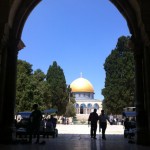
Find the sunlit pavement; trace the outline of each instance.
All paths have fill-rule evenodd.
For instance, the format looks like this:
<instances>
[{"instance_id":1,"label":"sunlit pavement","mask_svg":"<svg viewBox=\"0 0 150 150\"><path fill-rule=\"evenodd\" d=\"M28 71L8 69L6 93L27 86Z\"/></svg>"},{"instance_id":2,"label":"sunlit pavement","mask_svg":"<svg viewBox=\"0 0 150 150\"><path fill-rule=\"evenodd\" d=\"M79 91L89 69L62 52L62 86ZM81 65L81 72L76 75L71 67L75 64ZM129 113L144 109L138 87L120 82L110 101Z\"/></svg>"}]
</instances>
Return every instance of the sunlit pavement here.
<instances>
[{"instance_id":1,"label":"sunlit pavement","mask_svg":"<svg viewBox=\"0 0 150 150\"><path fill-rule=\"evenodd\" d=\"M90 132L90 126L88 125L61 125L61 124L57 126L57 130L58 129L60 134L89 134ZM106 130L106 134L123 134L123 131L124 129L122 125L108 125ZM99 129L97 129L97 136L99 133Z\"/></svg>"},{"instance_id":2,"label":"sunlit pavement","mask_svg":"<svg viewBox=\"0 0 150 150\"><path fill-rule=\"evenodd\" d=\"M134 143L128 143L128 139L123 138L123 131L124 129L122 125L111 125L113 126L108 125L106 132L106 136L107 140L106 141L101 139L101 132L100 134L98 130L97 133L97 139L95 140L90 138L90 127L87 125L57 125L58 133L59 131L58 137L54 138L50 137L48 138L44 138L44 140L41 136L41 141L45 140L47 142L44 144L34 144L34 140L32 144L26 144L6 145L0 145L0 150L113 150L149 150L150 148L150 147L146 147L138 145Z\"/></svg>"}]
</instances>

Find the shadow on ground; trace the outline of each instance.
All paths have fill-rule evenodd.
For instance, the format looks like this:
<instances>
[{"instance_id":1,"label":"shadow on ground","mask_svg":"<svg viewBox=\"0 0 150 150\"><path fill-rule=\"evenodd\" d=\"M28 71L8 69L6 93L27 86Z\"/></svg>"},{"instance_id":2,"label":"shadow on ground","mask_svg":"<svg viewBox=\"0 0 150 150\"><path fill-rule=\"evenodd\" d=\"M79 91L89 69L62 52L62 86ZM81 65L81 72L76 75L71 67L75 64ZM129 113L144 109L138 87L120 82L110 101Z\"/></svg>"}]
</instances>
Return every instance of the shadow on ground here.
<instances>
[{"instance_id":1,"label":"shadow on ground","mask_svg":"<svg viewBox=\"0 0 150 150\"><path fill-rule=\"evenodd\" d=\"M0 145L0 149L3 150L51 150L49 149L56 150L113 150L149 150L150 148L150 147L141 146L136 144L133 138L133 143L129 143L128 141L130 141L122 136L124 135L118 134L120 135L112 134L107 134L106 137L107 139L102 141L101 134L97 135L97 139L91 139L89 134L59 134L57 138L51 138L53 137L45 138L40 137L40 142L45 141L45 143L43 144L34 144L35 140L36 139L34 139L32 144L26 143L25 142L23 143L20 142L16 144L8 145Z\"/></svg>"}]
</instances>

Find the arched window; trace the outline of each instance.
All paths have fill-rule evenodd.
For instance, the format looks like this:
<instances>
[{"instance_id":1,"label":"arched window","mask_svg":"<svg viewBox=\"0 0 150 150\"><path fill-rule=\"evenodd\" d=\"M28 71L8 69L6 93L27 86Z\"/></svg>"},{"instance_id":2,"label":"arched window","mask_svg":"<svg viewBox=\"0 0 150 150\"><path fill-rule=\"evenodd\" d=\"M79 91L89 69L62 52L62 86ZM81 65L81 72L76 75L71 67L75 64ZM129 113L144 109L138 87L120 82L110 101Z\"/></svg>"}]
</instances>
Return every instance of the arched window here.
<instances>
[{"instance_id":1,"label":"arched window","mask_svg":"<svg viewBox=\"0 0 150 150\"><path fill-rule=\"evenodd\" d=\"M92 105L90 102L87 106L87 114L90 114L91 113Z\"/></svg>"},{"instance_id":2,"label":"arched window","mask_svg":"<svg viewBox=\"0 0 150 150\"><path fill-rule=\"evenodd\" d=\"M79 104L77 103L74 104L76 109L76 114L79 114L79 109L80 111Z\"/></svg>"},{"instance_id":3,"label":"arched window","mask_svg":"<svg viewBox=\"0 0 150 150\"><path fill-rule=\"evenodd\" d=\"M80 107L80 114L84 114L86 106L85 104L81 104Z\"/></svg>"},{"instance_id":4,"label":"arched window","mask_svg":"<svg viewBox=\"0 0 150 150\"><path fill-rule=\"evenodd\" d=\"M99 106L96 102L94 105L94 109L98 109L97 110L99 109Z\"/></svg>"},{"instance_id":5,"label":"arched window","mask_svg":"<svg viewBox=\"0 0 150 150\"><path fill-rule=\"evenodd\" d=\"M91 109L92 108L92 104L90 102L87 106L87 108Z\"/></svg>"},{"instance_id":6,"label":"arched window","mask_svg":"<svg viewBox=\"0 0 150 150\"><path fill-rule=\"evenodd\" d=\"M79 108L79 104L76 103L75 106L75 108Z\"/></svg>"}]
</instances>

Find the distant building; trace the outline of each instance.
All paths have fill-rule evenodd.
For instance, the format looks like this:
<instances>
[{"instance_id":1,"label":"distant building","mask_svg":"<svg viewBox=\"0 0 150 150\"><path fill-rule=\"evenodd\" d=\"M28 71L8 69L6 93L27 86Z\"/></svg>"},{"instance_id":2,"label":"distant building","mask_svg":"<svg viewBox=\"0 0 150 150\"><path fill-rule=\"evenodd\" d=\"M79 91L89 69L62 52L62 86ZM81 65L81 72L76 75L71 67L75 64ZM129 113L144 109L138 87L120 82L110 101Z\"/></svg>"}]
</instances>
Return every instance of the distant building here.
<instances>
[{"instance_id":1,"label":"distant building","mask_svg":"<svg viewBox=\"0 0 150 150\"><path fill-rule=\"evenodd\" d=\"M94 89L91 83L86 79L82 77L81 77L79 78L78 78L71 83L70 86L72 90L72 94L74 95L76 103L75 104L76 112L76 116L78 120L85 120L85 119L87 120L90 113L93 112L94 109L97 109L97 113L100 114L102 107L102 101L97 99L94 99Z\"/></svg>"}]
</instances>

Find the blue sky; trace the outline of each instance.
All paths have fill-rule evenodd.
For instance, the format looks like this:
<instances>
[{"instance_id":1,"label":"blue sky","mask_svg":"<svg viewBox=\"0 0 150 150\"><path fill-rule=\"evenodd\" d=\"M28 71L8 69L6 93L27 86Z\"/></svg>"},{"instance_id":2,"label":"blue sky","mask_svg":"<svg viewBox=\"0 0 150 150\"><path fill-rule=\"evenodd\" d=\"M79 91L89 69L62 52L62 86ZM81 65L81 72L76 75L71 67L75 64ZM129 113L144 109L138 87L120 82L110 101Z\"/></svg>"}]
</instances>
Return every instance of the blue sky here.
<instances>
[{"instance_id":1,"label":"blue sky","mask_svg":"<svg viewBox=\"0 0 150 150\"><path fill-rule=\"evenodd\" d=\"M110 54L111 50L115 48L118 38L123 35L130 35L126 22L124 18L109 0L43 0L32 12L28 18L24 27L22 35L22 39L26 46L26 47L19 52L18 59L25 60L33 65L33 70L40 69L46 74L48 69L50 65L52 65L53 61L57 61L58 65L63 69L66 79L67 84L71 84L72 81L80 77L80 73L82 72L84 78L88 79L94 87L95 95L95 99L104 99L100 91L104 88L105 80L105 71L103 65L105 62L106 57Z\"/></svg>"}]
</instances>

